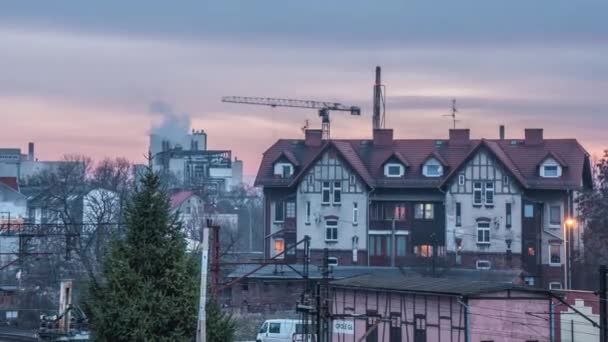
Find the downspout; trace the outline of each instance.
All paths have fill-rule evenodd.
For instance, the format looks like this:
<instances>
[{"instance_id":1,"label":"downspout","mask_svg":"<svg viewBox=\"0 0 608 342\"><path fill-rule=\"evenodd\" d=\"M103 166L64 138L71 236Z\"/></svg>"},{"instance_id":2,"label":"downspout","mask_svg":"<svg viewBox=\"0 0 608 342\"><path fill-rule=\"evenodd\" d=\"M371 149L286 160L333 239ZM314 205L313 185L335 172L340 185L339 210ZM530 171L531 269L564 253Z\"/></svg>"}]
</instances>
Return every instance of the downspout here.
<instances>
[{"instance_id":1,"label":"downspout","mask_svg":"<svg viewBox=\"0 0 608 342\"><path fill-rule=\"evenodd\" d=\"M367 220L365 236L366 244L367 266L370 266L370 241L369 236L370 238L369 232L371 219L370 218L370 212L372 201L372 195L375 190L375 188L371 188L371 189L368 194L368 203L366 213L366 222Z\"/></svg>"},{"instance_id":2,"label":"downspout","mask_svg":"<svg viewBox=\"0 0 608 342\"><path fill-rule=\"evenodd\" d=\"M550 297L550 308L549 312L550 318L549 316L550 330L550 342L555 342L555 331L554 312L554 306L553 301Z\"/></svg>"},{"instance_id":3,"label":"downspout","mask_svg":"<svg viewBox=\"0 0 608 342\"><path fill-rule=\"evenodd\" d=\"M468 300L466 297L462 297L457 300L460 305L462 305L465 311L465 342L470 342L471 337L470 334L471 330L470 329L470 320L469 313Z\"/></svg>"}]
</instances>

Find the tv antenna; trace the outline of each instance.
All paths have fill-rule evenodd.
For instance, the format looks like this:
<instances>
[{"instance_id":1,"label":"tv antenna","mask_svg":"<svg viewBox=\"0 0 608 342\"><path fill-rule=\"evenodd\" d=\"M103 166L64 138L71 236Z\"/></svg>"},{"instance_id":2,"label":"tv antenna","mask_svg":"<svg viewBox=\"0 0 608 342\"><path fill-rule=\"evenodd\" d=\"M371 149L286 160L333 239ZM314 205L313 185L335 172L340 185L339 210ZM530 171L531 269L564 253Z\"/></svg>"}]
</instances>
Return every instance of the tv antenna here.
<instances>
[{"instance_id":1,"label":"tv antenna","mask_svg":"<svg viewBox=\"0 0 608 342\"><path fill-rule=\"evenodd\" d=\"M456 107L456 99L452 99L452 101L451 114L447 114L443 116L450 117L451 117L453 122L453 128L456 129L456 123L460 121L456 119L456 114L458 111Z\"/></svg>"},{"instance_id":2,"label":"tv antenna","mask_svg":"<svg viewBox=\"0 0 608 342\"><path fill-rule=\"evenodd\" d=\"M301 127L301 129L304 133L309 127L309 121L310 120L306 119L303 127Z\"/></svg>"}]
</instances>

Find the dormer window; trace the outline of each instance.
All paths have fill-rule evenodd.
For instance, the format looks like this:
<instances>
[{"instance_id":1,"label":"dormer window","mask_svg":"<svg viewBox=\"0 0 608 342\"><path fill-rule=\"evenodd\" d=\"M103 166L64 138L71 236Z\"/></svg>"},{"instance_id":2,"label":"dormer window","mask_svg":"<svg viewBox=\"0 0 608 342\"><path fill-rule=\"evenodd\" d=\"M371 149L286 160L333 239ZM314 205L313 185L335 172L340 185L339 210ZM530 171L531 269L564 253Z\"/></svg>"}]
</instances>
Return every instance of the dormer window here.
<instances>
[{"instance_id":1,"label":"dormer window","mask_svg":"<svg viewBox=\"0 0 608 342\"><path fill-rule=\"evenodd\" d=\"M386 163L384 167L384 175L387 177L394 177L394 178L403 176L404 174L405 169L403 165L398 163Z\"/></svg>"},{"instance_id":2,"label":"dormer window","mask_svg":"<svg viewBox=\"0 0 608 342\"><path fill-rule=\"evenodd\" d=\"M540 169L540 176L546 178L556 178L560 177L562 173L562 169L560 165L555 160L551 159L547 159L541 164Z\"/></svg>"},{"instance_id":3,"label":"dormer window","mask_svg":"<svg viewBox=\"0 0 608 342\"><path fill-rule=\"evenodd\" d=\"M294 172L294 168L292 164L287 162L279 162L274 165L274 175L283 178L288 178L292 176Z\"/></svg>"},{"instance_id":4,"label":"dormer window","mask_svg":"<svg viewBox=\"0 0 608 342\"><path fill-rule=\"evenodd\" d=\"M424 164L423 168L423 172L424 176L429 177L441 177L443 174L443 168L440 162L435 159L430 159Z\"/></svg>"}]
</instances>

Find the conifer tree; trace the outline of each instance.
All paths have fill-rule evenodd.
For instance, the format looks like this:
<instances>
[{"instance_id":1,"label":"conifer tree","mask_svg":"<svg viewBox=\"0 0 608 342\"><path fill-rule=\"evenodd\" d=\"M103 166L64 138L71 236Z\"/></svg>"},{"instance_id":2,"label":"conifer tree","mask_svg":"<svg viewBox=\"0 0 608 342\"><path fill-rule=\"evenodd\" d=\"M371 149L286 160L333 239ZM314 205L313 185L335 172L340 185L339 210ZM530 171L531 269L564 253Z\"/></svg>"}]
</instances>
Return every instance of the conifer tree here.
<instances>
[{"instance_id":1,"label":"conifer tree","mask_svg":"<svg viewBox=\"0 0 608 342\"><path fill-rule=\"evenodd\" d=\"M125 236L114 241L105 262L102 281L91 286L86 306L91 316L92 333L96 341L191 341L195 336L197 317L198 283L198 273L191 259L186 252L186 243L180 226L175 216L171 215L168 197L161 189L159 177L148 169L127 206L124 219L125 225Z\"/></svg>"}]
</instances>

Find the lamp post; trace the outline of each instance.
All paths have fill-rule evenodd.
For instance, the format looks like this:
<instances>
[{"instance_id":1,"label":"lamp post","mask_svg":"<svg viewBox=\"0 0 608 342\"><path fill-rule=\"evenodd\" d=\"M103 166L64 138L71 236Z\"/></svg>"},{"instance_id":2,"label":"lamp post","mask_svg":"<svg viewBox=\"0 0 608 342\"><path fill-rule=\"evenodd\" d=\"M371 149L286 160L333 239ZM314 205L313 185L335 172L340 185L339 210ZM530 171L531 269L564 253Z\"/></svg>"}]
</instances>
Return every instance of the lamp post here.
<instances>
[{"instance_id":1,"label":"lamp post","mask_svg":"<svg viewBox=\"0 0 608 342\"><path fill-rule=\"evenodd\" d=\"M566 259L565 261L564 284L564 288L571 289L571 245L572 241L568 242L568 237L575 223L574 219L568 217L565 222L564 231L564 246Z\"/></svg>"}]
</instances>

